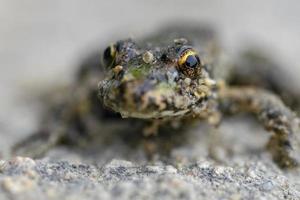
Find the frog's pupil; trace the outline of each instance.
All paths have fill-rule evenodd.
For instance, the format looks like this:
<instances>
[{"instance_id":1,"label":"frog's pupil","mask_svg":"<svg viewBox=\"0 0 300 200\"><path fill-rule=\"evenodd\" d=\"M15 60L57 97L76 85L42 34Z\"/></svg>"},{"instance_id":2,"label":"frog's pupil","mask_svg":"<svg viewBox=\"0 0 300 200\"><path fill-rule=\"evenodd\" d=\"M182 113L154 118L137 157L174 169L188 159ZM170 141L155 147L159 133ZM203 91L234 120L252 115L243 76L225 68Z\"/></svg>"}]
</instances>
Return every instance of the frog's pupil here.
<instances>
[{"instance_id":1,"label":"frog's pupil","mask_svg":"<svg viewBox=\"0 0 300 200\"><path fill-rule=\"evenodd\" d=\"M104 59L108 60L109 58L110 60L111 54L110 47L107 47L104 52Z\"/></svg>"},{"instance_id":2,"label":"frog's pupil","mask_svg":"<svg viewBox=\"0 0 300 200\"><path fill-rule=\"evenodd\" d=\"M190 55L186 58L186 62L185 63L187 67L195 68L200 62L199 57L195 55Z\"/></svg>"}]
</instances>

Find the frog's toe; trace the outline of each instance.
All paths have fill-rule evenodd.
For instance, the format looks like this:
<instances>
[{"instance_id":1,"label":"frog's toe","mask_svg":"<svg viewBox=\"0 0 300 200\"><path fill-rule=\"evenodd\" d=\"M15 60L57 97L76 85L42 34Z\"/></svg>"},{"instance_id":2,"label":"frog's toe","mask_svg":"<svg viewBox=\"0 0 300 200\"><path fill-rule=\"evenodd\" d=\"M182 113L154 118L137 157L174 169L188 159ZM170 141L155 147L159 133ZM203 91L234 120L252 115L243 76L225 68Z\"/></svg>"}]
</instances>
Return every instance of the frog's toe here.
<instances>
[{"instance_id":1,"label":"frog's toe","mask_svg":"<svg viewBox=\"0 0 300 200\"><path fill-rule=\"evenodd\" d=\"M285 156L286 157L282 157L278 159L275 156L275 159L273 155L273 160L277 163L280 168L286 169L290 169L299 167L299 161L294 158Z\"/></svg>"},{"instance_id":2,"label":"frog's toe","mask_svg":"<svg viewBox=\"0 0 300 200\"><path fill-rule=\"evenodd\" d=\"M275 163L280 167L284 169L290 169L295 168L299 166L299 159L297 155L297 148L296 144L293 144L293 142L283 140L279 137L275 135L273 136L272 136L267 145L267 148L270 152Z\"/></svg>"}]
</instances>

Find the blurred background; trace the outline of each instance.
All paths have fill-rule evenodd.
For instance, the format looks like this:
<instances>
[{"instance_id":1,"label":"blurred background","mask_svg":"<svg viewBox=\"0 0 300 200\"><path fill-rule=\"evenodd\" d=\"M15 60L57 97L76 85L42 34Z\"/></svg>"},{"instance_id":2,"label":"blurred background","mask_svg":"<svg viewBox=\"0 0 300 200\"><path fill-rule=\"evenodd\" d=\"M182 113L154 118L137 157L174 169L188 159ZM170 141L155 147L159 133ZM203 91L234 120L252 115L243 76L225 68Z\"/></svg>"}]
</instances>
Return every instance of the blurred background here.
<instances>
[{"instance_id":1,"label":"blurred background","mask_svg":"<svg viewBox=\"0 0 300 200\"><path fill-rule=\"evenodd\" d=\"M212 24L217 30L221 38L223 46L231 53L238 51L248 45L253 43L261 47L271 55L274 59L285 67L292 77L296 79L300 71L300 61L299 57L300 47L300 2L296 0L282 1L268 0L264 1L258 0L245 1L235 0L226 1L198 0L150 0L146 1L134 0L127 1L103 0L91 0L87 1L73 0L28 0L24 1L10 0L0 0L0 90L1 94L0 103L0 152L4 151L16 139L30 133L37 125L37 115L34 108L22 98L35 94L34 90L40 90L61 82L67 82L71 80L77 66L83 57L97 47L105 46L110 40L122 38L140 36L148 32L154 31L158 27L171 21L183 20L190 23L201 22Z\"/></svg>"}]
</instances>

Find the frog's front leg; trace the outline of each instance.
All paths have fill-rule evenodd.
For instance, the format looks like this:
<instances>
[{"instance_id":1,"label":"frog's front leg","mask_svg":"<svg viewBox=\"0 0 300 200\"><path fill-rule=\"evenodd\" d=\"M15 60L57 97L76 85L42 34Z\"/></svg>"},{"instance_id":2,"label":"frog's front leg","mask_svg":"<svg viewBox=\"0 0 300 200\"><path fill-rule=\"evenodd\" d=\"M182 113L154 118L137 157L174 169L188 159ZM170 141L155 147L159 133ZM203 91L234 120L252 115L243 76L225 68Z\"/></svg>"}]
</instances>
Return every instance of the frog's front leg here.
<instances>
[{"instance_id":1,"label":"frog's front leg","mask_svg":"<svg viewBox=\"0 0 300 200\"><path fill-rule=\"evenodd\" d=\"M46 153L47 151L55 146L59 143L60 143L61 139L63 136L63 132L62 132L58 129L57 128L57 132L49 132L49 130L41 130L13 145L11 152L14 156L26 156L36 158L40 157Z\"/></svg>"},{"instance_id":2,"label":"frog's front leg","mask_svg":"<svg viewBox=\"0 0 300 200\"><path fill-rule=\"evenodd\" d=\"M232 114L239 112L248 112L256 115L260 122L264 125L265 129L273 133L267 147L272 155L274 161L282 168L291 168L297 166L298 164L296 149L298 146L297 141L298 143L296 132L299 127L299 120L293 111L284 105L280 98L275 95L264 90L247 87L224 87L219 91L220 107L223 113Z\"/></svg>"}]
</instances>

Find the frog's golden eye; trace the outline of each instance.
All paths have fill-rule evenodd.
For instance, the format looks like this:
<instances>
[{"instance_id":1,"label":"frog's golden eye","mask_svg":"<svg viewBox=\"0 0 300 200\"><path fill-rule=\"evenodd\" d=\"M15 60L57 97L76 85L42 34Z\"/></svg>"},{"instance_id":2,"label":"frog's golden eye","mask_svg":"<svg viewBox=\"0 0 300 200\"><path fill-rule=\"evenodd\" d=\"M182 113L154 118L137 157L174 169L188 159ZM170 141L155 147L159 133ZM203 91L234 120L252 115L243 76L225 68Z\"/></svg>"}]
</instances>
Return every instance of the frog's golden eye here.
<instances>
[{"instance_id":1,"label":"frog's golden eye","mask_svg":"<svg viewBox=\"0 0 300 200\"><path fill-rule=\"evenodd\" d=\"M187 49L183 51L182 51L178 61L179 70L185 74L186 75L192 78L196 78L201 72L201 61L197 52L192 49Z\"/></svg>"},{"instance_id":2,"label":"frog's golden eye","mask_svg":"<svg viewBox=\"0 0 300 200\"><path fill-rule=\"evenodd\" d=\"M112 67L116 56L116 48L114 44L111 44L111 45L107 47L104 51L103 56L103 60L106 67Z\"/></svg>"}]
</instances>

